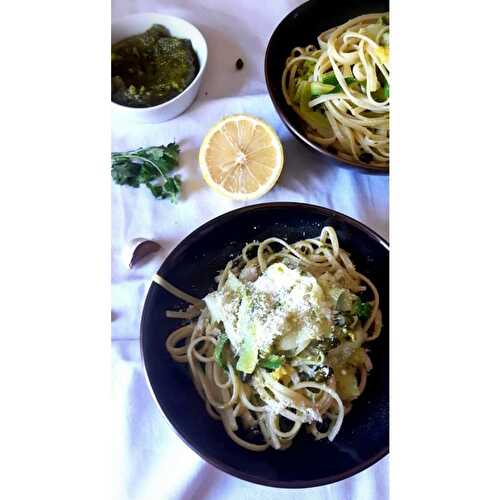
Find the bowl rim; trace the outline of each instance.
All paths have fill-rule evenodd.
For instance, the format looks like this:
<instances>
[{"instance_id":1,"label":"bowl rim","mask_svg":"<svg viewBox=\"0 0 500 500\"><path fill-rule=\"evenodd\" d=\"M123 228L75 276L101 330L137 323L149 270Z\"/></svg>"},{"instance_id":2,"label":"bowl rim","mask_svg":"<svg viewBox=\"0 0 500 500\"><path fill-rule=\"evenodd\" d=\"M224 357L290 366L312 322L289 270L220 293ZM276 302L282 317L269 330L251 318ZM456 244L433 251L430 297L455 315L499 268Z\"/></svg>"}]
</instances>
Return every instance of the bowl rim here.
<instances>
[{"instance_id":1,"label":"bowl rim","mask_svg":"<svg viewBox=\"0 0 500 500\"><path fill-rule=\"evenodd\" d=\"M203 34L195 25L183 18L166 14L151 12L144 13L139 13L123 16L113 21L111 25L111 34L113 31L113 26L119 23L124 23L130 20L142 17L146 18L149 16L157 16L164 19L173 19L187 24L199 35L204 47L206 56L202 62L197 52L196 54L199 64L199 70L192 82L180 93L171 99L157 105L145 107L134 107L122 105L111 100L111 106L121 110L131 110L135 113L146 113L151 110L157 110L170 104L181 98L189 89L195 85L197 81L201 79L206 67L208 59L208 45Z\"/></svg>"},{"instance_id":2,"label":"bowl rim","mask_svg":"<svg viewBox=\"0 0 500 500\"><path fill-rule=\"evenodd\" d=\"M275 109L282 121L291 133L301 142L302 142L311 149L323 155L334 159L340 162L339 167L348 168L352 167L365 173L377 175L389 175L390 171L390 167L376 167L345 159L331 152L307 138L302 132L294 127L281 108L275 95L271 90L271 81L268 68L271 64L269 54L271 46L277 38L277 31L287 22L300 11L310 8L315 2L306 1L291 11L281 19L274 29L268 41L265 54L264 63L264 71L267 90Z\"/></svg>"},{"instance_id":3,"label":"bowl rim","mask_svg":"<svg viewBox=\"0 0 500 500\"><path fill-rule=\"evenodd\" d=\"M140 350L142 370L149 390L157 407L173 431L188 447L209 464L234 477L253 483L271 487L293 489L308 488L332 484L355 475L373 465L389 453L389 444L358 466L353 467L342 473L329 475L319 479L311 480L284 481L261 478L237 469L212 457L200 452L190 439L188 435L180 431L160 404L153 389L146 366L144 355L145 320L146 304L153 288L153 282L151 282L144 300L141 317L140 330ZM214 224L219 225L224 223L227 219L256 210L264 210L270 208L299 208L321 212L328 216L337 218L356 227L383 246L389 253L389 243L371 228L347 215L327 207L299 202L268 202L245 206L225 213L209 220L195 229L179 242L169 253L162 262L158 271L171 256L181 252L186 247L190 245L200 232L207 229Z\"/></svg>"}]
</instances>

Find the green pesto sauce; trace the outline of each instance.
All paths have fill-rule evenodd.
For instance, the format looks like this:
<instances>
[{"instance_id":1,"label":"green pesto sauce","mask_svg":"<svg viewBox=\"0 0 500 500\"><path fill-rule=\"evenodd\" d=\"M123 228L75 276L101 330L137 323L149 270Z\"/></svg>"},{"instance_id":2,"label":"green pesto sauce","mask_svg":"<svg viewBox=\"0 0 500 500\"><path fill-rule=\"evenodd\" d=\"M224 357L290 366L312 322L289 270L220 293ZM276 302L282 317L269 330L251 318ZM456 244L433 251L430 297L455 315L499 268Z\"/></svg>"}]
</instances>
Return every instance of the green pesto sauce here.
<instances>
[{"instance_id":1,"label":"green pesto sauce","mask_svg":"<svg viewBox=\"0 0 500 500\"><path fill-rule=\"evenodd\" d=\"M160 104L173 98L183 91L194 79L199 69L198 59L194 51L190 40L177 38L170 35L165 27L155 24L144 33L130 37L116 43L112 47L111 59L112 71L112 102L131 107L148 107Z\"/></svg>"}]
</instances>

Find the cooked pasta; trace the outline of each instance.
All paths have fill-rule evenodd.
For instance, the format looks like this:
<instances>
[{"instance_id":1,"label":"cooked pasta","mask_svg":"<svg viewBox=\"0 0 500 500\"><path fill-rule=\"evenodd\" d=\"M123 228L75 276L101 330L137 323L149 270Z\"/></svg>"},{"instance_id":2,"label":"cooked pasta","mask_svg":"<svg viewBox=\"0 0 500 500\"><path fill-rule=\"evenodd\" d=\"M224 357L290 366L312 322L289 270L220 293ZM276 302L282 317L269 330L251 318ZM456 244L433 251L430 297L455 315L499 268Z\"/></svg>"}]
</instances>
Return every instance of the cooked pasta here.
<instances>
[{"instance_id":1,"label":"cooked pasta","mask_svg":"<svg viewBox=\"0 0 500 500\"><path fill-rule=\"evenodd\" d=\"M282 91L288 104L298 113L306 125L306 134L309 139L327 148L348 162L360 163L385 169L389 166L389 14L369 14L357 17L344 24L321 33L318 37L319 48L313 45L294 48L287 60L282 76Z\"/></svg>"},{"instance_id":2,"label":"cooked pasta","mask_svg":"<svg viewBox=\"0 0 500 500\"><path fill-rule=\"evenodd\" d=\"M302 427L317 440L327 438L332 441L340 430L344 416L366 387L368 373L373 367L365 344L380 335L382 322L377 289L369 279L357 271L347 252L340 247L333 227L324 227L319 237L306 239L290 244L277 237L247 244L237 258L230 260L216 278L217 289L201 300L182 292L157 275L152 280L190 304L185 311L167 311L167 318L184 319L188 322L166 337L166 349L175 361L189 366L195 388L205 403L207 414L221 422L227 433L238 445L253 451L263 451L270 446L276 449L287 449Z\"/></svg>"}]
</instances>

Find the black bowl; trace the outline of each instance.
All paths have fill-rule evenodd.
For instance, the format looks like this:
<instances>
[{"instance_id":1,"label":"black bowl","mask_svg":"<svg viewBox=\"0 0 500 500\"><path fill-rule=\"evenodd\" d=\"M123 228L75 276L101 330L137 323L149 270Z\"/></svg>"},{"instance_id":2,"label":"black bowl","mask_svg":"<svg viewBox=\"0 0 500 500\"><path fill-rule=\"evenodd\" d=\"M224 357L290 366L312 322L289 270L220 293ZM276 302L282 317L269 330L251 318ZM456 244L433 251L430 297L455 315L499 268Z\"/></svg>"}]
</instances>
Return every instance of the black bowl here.
<instances>
[{"instance_id":1,"label":"black bowl","mask_svg":"<svg viewBox=\"0 0 500 500\"><path fill-rule=\"evenodd\" d=\"M265 58L264 68L267 87L274 106L281 119L294 136L309 147L322 154L336 160L336 164L358 168L366 172L384 174L389 174L388 169L349 161L339 157L329 150L307 138L304 132L304 124L298 114L287 104L281 88L281 80L286 61L294 47L304 47L310 44L317 46L317 38L320 33L360 15L381 12L387 12L389 8L389 0L352 0L341 2L331 2L323 0L310 0L292 11L281 21L274 31L268 43Z\"/></svg>"},{"instance_id":2,"label":"black bowl","mask_svg":"<svg viewBox=\"0 0 500 500\"><path fill-rule=\"evenodd\" d=\"M260 453L249 451L238 446L227 436L221 423L212 419L207 413L203 402L194 388L187 366L173 361L165 349L165 337L182 323L177 320L167 319L164 310L185 307L184 303L154 283L150 287L144 306L141 327L141 349L146 376L155 399L179 436L197 453L209 463L228 473L245 480L270 486L303 488L331 483L348 477L368 467L388 453L389 428L389 332L388 328L389 254L387 243L369 228L346 216L329 209L300 203L268 203L241 208L218 217L198 228L180 243L165 260L158 273L177 287L195 296L202 297L214 289L214 277L229 259L240 253L246 242L264 239L274 235L292 242L307 237L317 237L324 225L332 225L337 232L341 246L349 252L359 271L367 275L378 287L381 298L381 308L385 324L381 336L370 344L371 356L374 367L368 378L367 387L345 419L341 429L333 443L324 440L316 442L311 436L301 431L290 448L284 451L269 449Z\"/></svg>"}]
</instances>

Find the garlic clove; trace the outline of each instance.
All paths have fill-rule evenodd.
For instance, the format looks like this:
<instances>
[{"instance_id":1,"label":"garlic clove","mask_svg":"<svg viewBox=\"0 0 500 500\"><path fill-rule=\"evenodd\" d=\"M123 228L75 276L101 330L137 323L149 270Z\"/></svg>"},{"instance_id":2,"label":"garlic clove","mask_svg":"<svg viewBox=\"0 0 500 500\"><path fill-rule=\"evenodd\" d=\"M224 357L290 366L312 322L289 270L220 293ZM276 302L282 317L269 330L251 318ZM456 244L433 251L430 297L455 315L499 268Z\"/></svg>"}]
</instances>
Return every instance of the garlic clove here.
<instances>
[{"instance_id":1,"label":"garlic clove","mask_svg":"<svg viewBox=\"0 0 500 500\"><path fill-rule=\"evenodd\" d=\"M123 250L123 258L125 265L131 268L137 264L141 260L147 256L151 254L156 252L161 249L161 245L154 241L142 238L134 238L128 242L125 246Z\"/></svg>"}]
</instances>

